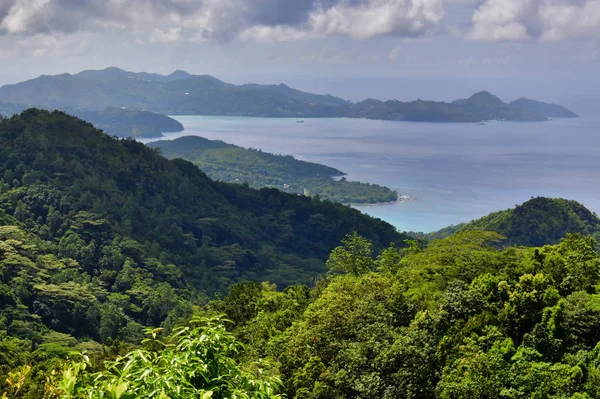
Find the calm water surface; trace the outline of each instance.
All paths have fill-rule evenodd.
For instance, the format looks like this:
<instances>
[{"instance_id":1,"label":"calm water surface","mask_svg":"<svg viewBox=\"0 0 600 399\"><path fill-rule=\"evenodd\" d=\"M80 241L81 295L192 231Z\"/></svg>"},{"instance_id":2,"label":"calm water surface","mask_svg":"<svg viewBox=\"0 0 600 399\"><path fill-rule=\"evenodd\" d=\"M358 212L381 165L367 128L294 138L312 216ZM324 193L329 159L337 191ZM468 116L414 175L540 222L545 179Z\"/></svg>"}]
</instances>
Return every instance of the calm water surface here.
<instances>
[{"instance_id":1,"label":"calm water surface","mask_svg":"<svg viewBox=\"0 0 600 399\"><path fill-rule=\"evenodd\" d=\"M496 210L506 209L535 196L561 197L578 200L594 211L600 211L600 118L563 119L540 123L491 122L484 124L439 124L377 121L350 119L305 119L302 124L291 119L178 116L178 120L186 127L184 132L166 135L166 139L195 135L280 154L290 154L302 159L332 166L348 173L348 179L386 185L400 192L417 198L417 202L356 207L364 212L387 221L401 230L432 231L453 224L474 219Z\"/></svg>"}]
</instances>

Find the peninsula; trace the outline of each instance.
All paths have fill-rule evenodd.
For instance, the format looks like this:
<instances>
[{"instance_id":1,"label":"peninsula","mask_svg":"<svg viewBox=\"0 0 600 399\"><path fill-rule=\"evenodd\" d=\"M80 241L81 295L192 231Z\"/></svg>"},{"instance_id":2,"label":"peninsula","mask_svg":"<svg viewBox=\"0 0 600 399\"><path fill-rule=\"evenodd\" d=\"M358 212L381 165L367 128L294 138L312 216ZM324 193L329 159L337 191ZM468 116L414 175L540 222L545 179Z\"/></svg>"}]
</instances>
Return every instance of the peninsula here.
<instances>
[{"instance_id":1,"label":"peninsula","mask_svg":"<svg viewBox=\"0 0 600 399\"><path fill-rule=\"evenodd\" d=\"M217 140L210 140L196 136L186 136L172 141L160 141L149 143L149 147L159 149L162 155L170 159L179 158L193 162L212 179L230 183L248 184L252 188L260 189L265 187L276 188L284 192L300 195L314 196L340 203L370 204L399 201L398 193L385 186L346 180L344 172L324 165L298 160L289 155L276 155L253 149L247 149Z\"/></svg>"}]
</instances>

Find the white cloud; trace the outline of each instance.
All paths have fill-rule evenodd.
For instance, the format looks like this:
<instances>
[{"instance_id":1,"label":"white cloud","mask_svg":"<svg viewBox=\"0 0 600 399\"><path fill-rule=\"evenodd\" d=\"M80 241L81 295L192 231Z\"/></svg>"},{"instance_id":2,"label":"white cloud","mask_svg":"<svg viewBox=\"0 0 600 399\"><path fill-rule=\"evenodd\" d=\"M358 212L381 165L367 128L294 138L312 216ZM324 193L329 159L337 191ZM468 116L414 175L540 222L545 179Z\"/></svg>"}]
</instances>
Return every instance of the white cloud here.
<instances>
[{"instance_id":1,"label":"white cloud","mask_svg":"<svg viewBox=\"0 0 600 399\"><path fill-rule=\"evenodd\" d=\"M597 37L600 33L600 0L486 0L475 12L472 19L473 25L468 37L475 40L525 40L529 39L560 40L581 37Z\"/></svg>"},{"instance_id":2,"label":"white cloud","mask_svg":"<svg viewBox=\"0 0 600 399\"><path fill-rule=\"evenodd\" d=\"M427 30L440 23L443 18L444 12L442 1L436 0L371 0L365 4L354 6L342 3L326 10L320 10L310 15L310 25L315 33L323 35L338 35L347 36L357 39L363 39L382 35L417 36L424 34Z\"/></svg>"},{"instance_id":3,"label":"white cloud","mask_svg":"<svg viewBox=\"0 0 600 399\"><path fill-rule=\"evenodd\" d=\"M132 31L148 37L154 42L172 42L182 40L230 40L236 38L266 40L295 40L315 37L344 36L356 39L363 39L385 35L413 37L423 35L440 23L444 15L443 0L210 0L0 0L0 34L16 35L33 35L39 33L70 33L78 31L116 29Z\"/></svg>"},{"instance_id":4,"label":"white cloud","mask_svg":"<svg viewBox=\"0 0 600 399\"><path fill-rule=\"evenodd\" d=\"M8 13L0 23L0 29L4 29L9 33L17 33L26 32L35 20L37 15L42 12L48 7L50 0L18 0L14 2L13 6L8 9Z\"/></svg>"},{"instance_id":5,"label":"white cloud","mask_svg":"<svg viewBox=\"0 0 600 399\"><path fill-rule=\"evenodd\" d=\"M182 29L180 28L170 28L165 30L159 29L154 29L150 36L150 41L158 43L168 43L177 42L181 39L181 35Z\"/></svg>"}]
</instances>

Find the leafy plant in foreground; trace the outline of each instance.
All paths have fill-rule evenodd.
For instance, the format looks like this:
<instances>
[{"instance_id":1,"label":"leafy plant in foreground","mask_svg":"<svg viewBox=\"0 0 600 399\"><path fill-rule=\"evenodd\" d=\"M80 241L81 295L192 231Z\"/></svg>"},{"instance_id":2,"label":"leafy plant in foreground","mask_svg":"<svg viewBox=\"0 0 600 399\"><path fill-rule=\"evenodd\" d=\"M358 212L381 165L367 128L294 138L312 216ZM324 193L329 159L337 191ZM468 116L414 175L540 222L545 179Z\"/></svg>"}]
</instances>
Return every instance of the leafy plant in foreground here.
<instances>
[{"instance_id":1,"label":"leafy plant in foreground","mask_svg":"<svg viewBox=\"0 0 600 399\"><path fill-rule=\"evenodd\" d=\"M192 319L189 326L179 328L164 340L160 339L160 329L148 330L148 338L143 341L143 349L136 350L107 364L106 370L99 373L88 373L89 362L85 355L82 361L75 361L63 369L61 373L50 377L46 389L46 398L67 399L99 398L122 399L186 399L190 398L209 399L251 399L280 398L276 393L279 383L277 379L264 373L258 364L254 372L243 368L235 359L244 347L222 326L224 321L218 317L210 318L196 318Z\"/></svg>"}]
</instances>

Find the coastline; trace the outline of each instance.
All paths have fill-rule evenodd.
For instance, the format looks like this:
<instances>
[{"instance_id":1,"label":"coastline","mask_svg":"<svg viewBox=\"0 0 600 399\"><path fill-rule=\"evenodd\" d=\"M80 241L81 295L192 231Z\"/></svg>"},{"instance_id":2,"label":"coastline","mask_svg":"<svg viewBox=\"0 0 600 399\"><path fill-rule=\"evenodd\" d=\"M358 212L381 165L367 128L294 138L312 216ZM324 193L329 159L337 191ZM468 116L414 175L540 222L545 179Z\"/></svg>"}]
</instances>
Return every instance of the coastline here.
<instances>
[{"instance_id":1,"label":"coastline","mask_svg":"<svg viewBox=\"0 0 600 399\"><path fill-rule=\"evenodd\" d=\"M418 199L415 197L410 196L406 195L400 195L397 190L395 190L398 195L396 200L394 201L390 201L371 203L349 203L344 205L353 206L373 206L390 205L400 203L407 203L416 202Z\"/></svg>"}]
</instances>

